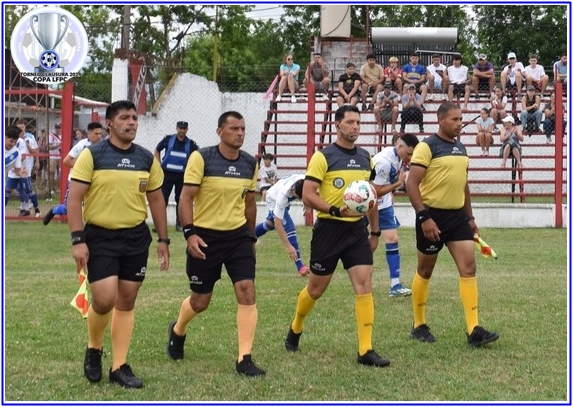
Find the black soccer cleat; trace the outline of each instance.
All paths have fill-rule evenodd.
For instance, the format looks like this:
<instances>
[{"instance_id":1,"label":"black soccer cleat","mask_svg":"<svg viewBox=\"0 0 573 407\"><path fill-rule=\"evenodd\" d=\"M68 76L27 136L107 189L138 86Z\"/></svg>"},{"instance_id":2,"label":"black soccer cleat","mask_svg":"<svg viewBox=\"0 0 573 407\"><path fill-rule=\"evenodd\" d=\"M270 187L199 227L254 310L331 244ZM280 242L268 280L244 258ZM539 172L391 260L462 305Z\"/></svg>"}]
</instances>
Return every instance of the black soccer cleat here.
<instances>
[{"instance_id":1,"label":"black soccer cleat","mask_svg":"<svg viewBox=\"0 0 573 407\"><path fill-rule=\"evenodd\" d=\"M422 324L416 328L412 328L410 335L411 340L412 339L416 339L421 342L427 342L431 343L436 341L434 340L436 340L432 334L431 334L429 326L425 324Z\"/></svg>"},{"instance_id":2,"label":"black soccer cleat","mask_svg":"<svg viewBox=\"0 0 573 407\"><path fill-rule=\"evenodd\" d=\"M390 360L383 358L377 354L374 350L370 349L362 356L358 355L357 358L357 363L368 366L381 367L385 367L390 365Z\"/></svg>"},{"instance_id":3,"label":"black soccer cleat","mask_svg":"<svg viewBox=\"0 0 573 407\"><path fill-rule=\"evenodd\" d=\"M253 377L262 376L266 375L266 372L258 367L256 365L252 360L251 356L252 355L248 354L243 356L243 360L240 362L236 361L236 371L240 374L242 374L248 377Z\"/></svg>"},{"instance_id":4,"label":"black soccer cleat","mask_svg":"<svg viewBox=\"0 0 573 407\"><path fill-rule=\"evenodd\" d=\"M100 349L90 348L86 347L85 353L84 366L84 374L87 379L91 382L97 382L101 381L102 377L102 350Z\"/></svg>"},{"instance_id":5,"label":"black soccer cleat","mask_svg":"<svg viewBox=\"0 0 573 407\"><path fill-rule=\"evenodd\" d=\"M468 346L473 347L480 347L487 344L495 341L500 338L498 332L490 332L479 326L476 326L473 330L471 334L467 336L467 340Z\"/></svg>"},{"instance_id":6,"label":"black soccer cleat","mask_svg":"<svg viewBox=\"0 0 573 407\"><path fill-rule=\"evenodd\" d=\"M48 225L52 219L53 219L55 215L52 207L46 214L43 219L43 223L44 225Z\"/></svg>"},{"instance_id":7,"label":"black soccer cleat","mask_svg":"<svg viewBox=\"0 0 573 407\"><path fill-rule=\"evenodd\" d=\"M135 375L128 364L124 363L120 368L112 372L110 368L109 377L110 382L119 384L125 388L142 388L143 384L142 380Z\"/></svg>"},{"instance_id":8,"label":"black soccer cleat","mask_svg":"<svg viewBox=\"0 0 573 407\"><path fill-rule=\"evenodd\" d=\"M285 340L285 344L286 350L291 352L295 352L299 350L299 342L302 332L297 334L290 328Z\"/></svg>"}]
</instances>

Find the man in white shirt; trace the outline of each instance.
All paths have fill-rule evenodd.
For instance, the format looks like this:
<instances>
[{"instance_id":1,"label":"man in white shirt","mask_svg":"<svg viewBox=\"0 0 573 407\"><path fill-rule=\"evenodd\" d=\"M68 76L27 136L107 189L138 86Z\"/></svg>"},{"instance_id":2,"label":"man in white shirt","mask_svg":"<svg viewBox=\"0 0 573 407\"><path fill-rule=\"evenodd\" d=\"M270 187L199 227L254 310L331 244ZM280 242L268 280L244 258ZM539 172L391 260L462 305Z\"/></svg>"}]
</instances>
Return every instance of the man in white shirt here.
<instances>
[{"instance_id":1,"label":"man in white shirt","mask_svg":"<svg viewBox=\"0 0 573 407\"><path fill-rule=\"evenodd\" d=\"M298 244L296 230L292 219L289 214L290 202L295 199L302 199L302 189L305 175L301 174L294 174L280 179L267 191L266 204L268 211L268 215L265 221L257 225L255 229L255 233L257 238L261 237L269 231L276 230L285 248L290 259L294 261L297 270L300 277L304 277L309 274L310 270L302 261Z\"/></svg>"},{"instance_id":2,"label":"man in white shirt","mask_svg":"<svg viewBox=\"0 0 573 407\"><path fill-rule=\"evenodd\" d=\"M520 97L522 88L523 73L525 68L521 62L517 62L516 58L516 54L514 52L510 52L507 57L508 59L509 65L504 68L501 73L502 92L505 93L507 88L516 89L517 91L517 96ZM507 83L509 79L509 87Z\"/></svg>"},{"instance_id":3,"label":"man in white shirt","mask_svg":"<svg viewBox=\"0 0 573 407\"><path fill-rule=\"evenodd\" d=\"M453 56L453 65L448 67L445 75L447 78L449 84L448 91L448 101L453 102L454 95L464 95L464 109L468 110L468 105L470 93L469 79L468 68L462 64L462 57L459 53Z\"/></svg>"},{"instance_id":4,"label":"man in white shirt","mask_svg":"<svg viewBox=\"0 0 573 407\"><path fill-rule=\"evenodd\" d=\"M64 159L62 163L71 169L68 176L68 183L65 194L64 203L50 209L43 218L43 224L46 225L50 222L55 215L61 215L59 216L67 215L67 204L69 188L69 181L71 178L72 170L76 160L82 151L86 148L101 141L103 136L103 126L98 122L90 122L87 127L87 138L82 139L76 143Z\"/></svg>"},{"instance_id":5,"label":"man in white shirt","mask_svg":"<svg viewBox=\"0 0 573 407\"><path fill-rule=\"evenodd\" d=\"M441 55L435 53L432 57L432 64L426 67L427 71L428 86L431 94L436 93L436 89L440 96L440 100L443 94L442 91L446 88L447 90L447 85L445 82L443 85L443 77L446 67L441 61Z\"/></svg>"},{"instance_id":6,"label":"man in white shirt","mask_svg":"<svg viewBox=\"0 0 573 407\"><path fill-rule=\"evenodd\" d=\"M535 86L539 91L540 89L542 96L545 92L546 88L548 84L549 78L545 73L544 67L537 64L538 58L536 54L529 54L529 64L524 70L524 75L526 82L527 86L531 85Z\"/></svg>"}]
</instances>

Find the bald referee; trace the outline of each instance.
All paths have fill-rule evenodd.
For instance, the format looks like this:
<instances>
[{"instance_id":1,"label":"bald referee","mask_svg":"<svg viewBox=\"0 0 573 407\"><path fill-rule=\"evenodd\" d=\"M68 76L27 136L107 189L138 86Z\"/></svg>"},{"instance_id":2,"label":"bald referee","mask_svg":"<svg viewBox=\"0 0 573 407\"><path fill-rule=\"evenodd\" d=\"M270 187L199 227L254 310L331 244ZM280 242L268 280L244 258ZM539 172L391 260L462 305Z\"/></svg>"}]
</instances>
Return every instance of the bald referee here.
<instances>
[{"instance_id":1,"label":"bald referee","mask_svg":"<svg viewBox=\"0 0 573 407\"><path fill-rule=\"evenodd\" d=\"M232 282L237 302L238 357L236 363L236 372L251 377L266 375L265 371L256 366L250 355L258 318L258 313L255 298L255 255L254 248L255 238L256 204L254 195L258 173L258 164L254 157L241 150L245 135L245 123L242 115L234 111L228 111L219 117L217 131L220 141L218 145L200 149L192 153L185 171L183 188L180 199L179 214L187 244L187 273L191 295L182 301L178 318L170 323L167 353L172 360L183 359L187 327L197 315L207 309L210 303L215 283L221 278L223 264ZM198 337L200 332L191 329L191 335ZM211 340L208 338L197 338L196 340Z\"/></svg>"}]
</instances>

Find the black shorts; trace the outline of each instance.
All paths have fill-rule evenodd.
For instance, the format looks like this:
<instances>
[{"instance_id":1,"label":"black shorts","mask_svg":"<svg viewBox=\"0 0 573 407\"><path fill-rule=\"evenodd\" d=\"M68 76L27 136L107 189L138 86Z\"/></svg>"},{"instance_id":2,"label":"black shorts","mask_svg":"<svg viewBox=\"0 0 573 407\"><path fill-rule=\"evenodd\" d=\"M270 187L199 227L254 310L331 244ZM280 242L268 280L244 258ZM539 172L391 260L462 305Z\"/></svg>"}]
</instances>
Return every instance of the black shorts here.
<instances>
[{"instance_id":1,"label":"black shorts","mask_svg":"<svg viewBox=\"0 0 573 407\"><path fill-rule=\"evenodd\" d=\"M456 95L464 96L465 94L466 84L452 84L453 86L453 94Z\"/></svg>"},{"instance_id":2,"label":"black shorts","mask_svg":"<svg viewBox=\"0 0 573 407\"><path fill-rule=\"evenodd\" d=\"M368 238L369 234L367 229L366 222L359 220L355 222L348 222L333 220L318 219L315 223L313 229L312 234L310 254L310 267L313 273L319 275L328 275L333 274L338 264L338 260L342 260L343 265L346 270L354 266L361 265L373 265L373 257Z\"/></svg>"},{"instance_id":3,"label":"black shorts","mask_svg":"<svg viewBox=\"0 0 573 407\"><path fill-rule=\"evenodd\" d=\"M469 225L468 218L463 209L453 210L448 210L429 208L428 211L432 219L437 225L441 233L439 242L432 242L426 239L424 236L420 223L416 220L416 233L417 249L424 254L429 255L434 255L440 252L444 245L451 241L473 240L474 233Z\"/></svg>"},{"instance_id":4,"label":"black shorts","mask_svg":"<svg viewBox=\"0 0 573 407\"><path fill-rule=\"evenodd\" d=\"M233 284L239 281L250 279L254 281L256 261L252 234L245 224L236 230L228 231L218 231L196 227L197 233L205 242L209 246L200 248L206 256L205 260L197 259L187 254L186 272L189 279L189 286L191 291L201 294L211 293L216 282L221 278L222 266L224 265Z\"/></svg>"},{"instance_id":5,"label":"black shorts","mask_svg":"<svg viewBox=\"0 0 573 407\"><path fill-rule=\"evenodd\" d=\"M141 282L145 277L150 245L152 241L151 234L148 225L144 222L133 228L112 230L89 224L85 226L84 230L89 251L87 279L91 283L112 276L117 276L121 280Z\"/></svg>"}]
</instances>

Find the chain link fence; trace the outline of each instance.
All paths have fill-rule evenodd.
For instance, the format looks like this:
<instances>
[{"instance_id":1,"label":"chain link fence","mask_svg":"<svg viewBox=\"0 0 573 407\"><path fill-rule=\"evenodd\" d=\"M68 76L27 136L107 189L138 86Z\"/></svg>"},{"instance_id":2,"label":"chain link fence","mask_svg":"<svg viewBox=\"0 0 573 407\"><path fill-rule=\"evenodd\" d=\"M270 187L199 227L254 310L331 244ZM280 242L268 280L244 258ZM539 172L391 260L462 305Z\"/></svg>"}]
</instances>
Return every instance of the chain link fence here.
<instances>
[{"instance_id":1,"label":"chain link fence","mask_svg":"<svg viewBox=\"0 0 573 407\"><path fill-rule=\"evenodd\" d=\"M284 93L281 101L276 101L276 86L270 88L272 77L266 82L250 82L248 78L230 78L230 69L221 68L220 84L192 74L178 74L165 86L154 104L148 106L148 114L139 116L139 128L135 142L152 151L165 135L175 133L177 121L188 121L189 127L188 134L200 147L217 144L219 140L216 131L218 117L225 111L234 110L244 115L246 124L245 151L258 156L265 152L274 154L279 176L305 172L307 160L315 149L335 140L334 112L337 108L337 81L333 80L327 92L309 96L303 87L294 94ZM509 160L505 168L501 166L499 133L492 132L488 155L485 155L477 139L478 131L476 122L483 107L491 108L490 95L484 94L479 98L472 96L465 107L464 92L458 92L453 100L463 107L463 127L460 139L466 146L471 159L469 175L473 194L477 196L503 197L518 202L527 202L530 197L547 197L547 203L556 195L555 178L563 179L560 192L565 192L567 147L565 132L555 135L555 125L551 131L552 141L547 143L544 125L527 135L522 143L523 167L517 171ZM360 143L373 154L392 143L392 136L399 132L412 132L421 138L431 135L438 130L436 111L446 98L443 94L429 93L423 102L409 106L408 91L403 95L397 94L398 104L386 105L384 97L377 106L370 93L364 104L359 97L356 103L362 113L362 121ZM55 170L55 183L50 181L51 164L45 145L46 137L62 119L61 100L49 95L43 100L37 100L26 94L31 90L22 89L20 98L5 98L5 125L13 124L21 118L26 122L26 131L36 136L40 149L34 156L37 163L32 174L33 187L40 200L42 214L63 199L66 183L60 181L61 168ZM105 106L102 101L81 99L76 93L72 129L84 130L90 121L99 121L105 126ZM17 217L20 212L18 192L13 191L6 211L7 217ZM510 95L506 114L519 119L520 105L514 95ZM557 159L562 159L563 170L561 176L555 173ZM110 95L109 84L101 84L101 95ZM70 147L73 141L74 134L62 134L61 138L68 138ZM556 151L556 137L562 141L562 150ZM69 151L61 149L59 158L63 159ZM543 95L542 100L543 105L549 102L549 95ZM501 129L501 124L495 123L496 128ZM302 86L302 74L298 80ZM567 113L561 110L560 117Z\"/></svg>"}]
</instances>

